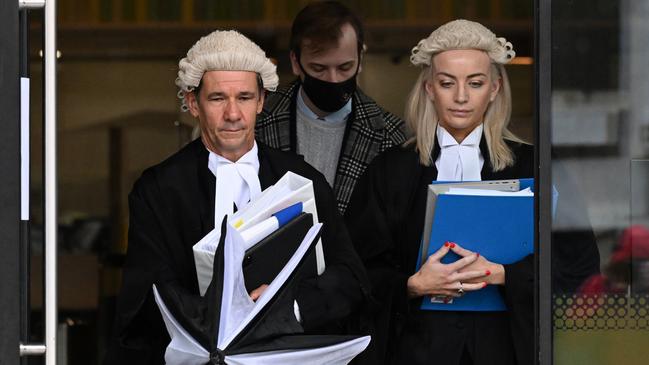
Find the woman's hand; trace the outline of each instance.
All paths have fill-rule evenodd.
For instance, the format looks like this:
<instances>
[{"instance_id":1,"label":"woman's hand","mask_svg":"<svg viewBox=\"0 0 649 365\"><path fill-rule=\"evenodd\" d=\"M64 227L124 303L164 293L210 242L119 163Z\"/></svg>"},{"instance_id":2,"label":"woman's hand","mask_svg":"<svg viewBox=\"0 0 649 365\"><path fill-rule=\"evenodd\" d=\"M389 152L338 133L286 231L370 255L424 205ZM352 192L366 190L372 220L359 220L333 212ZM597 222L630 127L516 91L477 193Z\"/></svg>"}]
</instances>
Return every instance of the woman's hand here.
<instances>
[{"instance_id":1,"label":"woman's hand","mask_svg":"<svg viewBox=\"0 0 649 365\"><path fill-rule=\"evenodd\" d=\"M468 271L467 267L478 260L478 254L468 255L451 264L444 264L439 261L450 251L453 244L447 242L436 252L428 258L418 272L409 277L407 284L408 295L412 298L427 295L438 295L450 297L460 297L464 292L480 290L486 286L486 282L480 279L486 276L486 270L472 269Z\"/></svg>"},{"instance_id":2,"label":"woman's hand","mask_svg":"<svg viewBox=\"0 0 649 365\"><path fill-rule=\"evenodd\" d=\"M505 285L505 271L503 265L491 262L482 256L469 250L463 248L457 244L451 244L450 250L462 257L476 257L478 258L459 270L460 273L467 272L475 272L477 271L485 273L484 277L480 277L467 280L470 283L476 283L485 282L491 285Z\"/></svg>"}]
</instances>

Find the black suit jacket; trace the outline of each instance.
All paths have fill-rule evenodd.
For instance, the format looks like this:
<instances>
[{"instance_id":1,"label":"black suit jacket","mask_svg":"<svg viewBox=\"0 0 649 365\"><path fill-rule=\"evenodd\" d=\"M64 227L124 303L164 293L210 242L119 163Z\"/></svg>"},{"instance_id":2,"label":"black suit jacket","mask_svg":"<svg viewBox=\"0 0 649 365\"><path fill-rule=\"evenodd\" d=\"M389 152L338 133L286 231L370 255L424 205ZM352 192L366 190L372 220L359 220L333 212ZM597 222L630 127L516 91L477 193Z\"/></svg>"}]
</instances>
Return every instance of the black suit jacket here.
<instances>
[{"instance_id":1,"label":"black suit jacket","mask_svg":"<svg viewBox=\"0 0 649 365\"><path fill-rule=\"evenodd\" d=\"M146 170L135 184L129 196L130 221L129 228L129 242L121 291L118 300L114 334L104 364L161 364L169 338L152 295L152 284L162 282L174 282L191 294L199 295L192 246L214 228L214 212L215 178L208 168L208 151L199 139L192 142L162 163ZM326 269L321 276L302 280L294 295L299 305L304 329L311 333L331 332L338 329L337 322L357 309L368 291L367 278L361 262L354 251L343 222L337 210L334 196L324 177L299 157L292 154L271 149L258 143L260 168L259 176L262 189L270 187L289 170L313 181L319 219L323 223L322 238Z\"/></svg>"}]
</instances>

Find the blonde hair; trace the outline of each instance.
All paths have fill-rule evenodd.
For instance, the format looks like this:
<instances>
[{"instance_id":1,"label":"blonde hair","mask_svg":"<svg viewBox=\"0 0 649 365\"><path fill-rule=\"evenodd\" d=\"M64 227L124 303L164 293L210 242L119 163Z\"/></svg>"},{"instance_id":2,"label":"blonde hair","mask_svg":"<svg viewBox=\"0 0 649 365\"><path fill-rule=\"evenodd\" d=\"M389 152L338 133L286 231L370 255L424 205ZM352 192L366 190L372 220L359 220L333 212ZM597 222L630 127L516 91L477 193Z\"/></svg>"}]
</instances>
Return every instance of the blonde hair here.
<instances>
[{"instance_id":1,"label":"blonde hair","mask_svg":"<svg viewBox=\"0 0 649 365\"><path fill-rule=\"evenodd\" d=\"M504 140L524 142L507 129L511 115L511 89L504 65L514 58L515 54L512 45L503 38L498 38L485 27L478 23L465 20L456 20L445 24L438 28L428 37L422 40L413 48L410 60L413 65L423 67L406 103L405 117L408 127L415 136L407 143L415 143L421 164L429 166L433 163L431 154L436 142L436 129L439 121L434 105L426 93L425 83L432 75L432 58L437 54L448 50L465 49L474 49L483 51L489 56L492 66L492 77L501 78L501 86L495 98L488 106L483 121L485 138L489 152L489 157L494 171L499 171L514 164L514 156Z\"/></svg>"}]
</instances>

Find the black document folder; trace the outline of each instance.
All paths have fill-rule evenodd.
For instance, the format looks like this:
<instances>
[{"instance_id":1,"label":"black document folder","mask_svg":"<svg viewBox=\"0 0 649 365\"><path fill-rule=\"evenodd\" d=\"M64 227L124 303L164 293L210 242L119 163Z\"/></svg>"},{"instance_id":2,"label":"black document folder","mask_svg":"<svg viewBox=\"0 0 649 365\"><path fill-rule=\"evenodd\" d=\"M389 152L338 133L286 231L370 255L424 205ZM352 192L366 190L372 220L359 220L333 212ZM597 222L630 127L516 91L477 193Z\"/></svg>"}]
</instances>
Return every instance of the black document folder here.
<instances>
[{"instance_id":1,"label":"black document folder","mask_svg":"<svg viewBox=\"0 0 649 365\"><path fill-rule=\"evenodd\" d=\"M190 292L177 281L161 282L153 286L154 296L171 340L165 351L165 363L170 364L195 365L200 364L231 364L246 365L269 364L298 365L306 364L319 365L346 365L369 345L370 337L321 335L306 335L295 317L293 306L293 290L299 284L296 270L306 264L306 253L318 243L321 225L315 226L307 234L307 239L296 249L296 258L256 302L243 305L232 304L245 302L246 293L237 290L243 282L238 268L230 263L240 257L243 242L226 238L236 229L227 224L227 216L222 223L220 240L215 252L212 279L203 297Z\"/></svg>"},{"instance_id":2,"label":"black document folder","mask_svg":"<svg viewBox=\"0 0 649 365\"><path fill-rule=\"evenodd\" d=\"M311 214L307 213L301 213L291 221L274 232L247 250L242 263L245 285L249 293L263 284L270 284L290 259L300 245L309 230L313 225L313 219ZM305 262L299 271L298 275L305 277L317 276L317 270L315 250L312 247L307 253Z\"/></svg>"}]
</instances>

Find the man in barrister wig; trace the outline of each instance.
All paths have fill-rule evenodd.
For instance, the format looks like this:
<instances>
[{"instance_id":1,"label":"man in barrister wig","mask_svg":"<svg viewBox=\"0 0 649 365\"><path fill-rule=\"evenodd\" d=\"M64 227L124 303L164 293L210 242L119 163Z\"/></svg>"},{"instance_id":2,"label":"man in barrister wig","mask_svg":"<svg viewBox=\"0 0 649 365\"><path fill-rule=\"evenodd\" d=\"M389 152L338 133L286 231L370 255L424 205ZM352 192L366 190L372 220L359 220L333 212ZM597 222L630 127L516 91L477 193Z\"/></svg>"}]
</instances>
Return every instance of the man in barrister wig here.
<instances>
[{"instance_id":1,"label":"man in barrister wig","mask_svg":"<svg viewBox=\"0 0 649 365\"><path fill-rule=\"evenodd\" d=\"M215 31L199 40L179 63L177 83L183 111L188 111L199 120L201 136L164 161L144 171L129 196L130 221L129 226L129 242L121 291L118 300L114 332L105 364L161 364L170 339L153 296L153 285L180 288L185 294L200 296L192 246L221 223L223 218L244 206L289 171L312 180L319 219L323 224L321 233L326 269L320 276L304 278L292 289L291 309L295 314L293 321L307 333L336 333L344 319L358 309L365 299L366 281L362 265L352 246L341 218L331 189L322 175L296 155L275 150L255 141L254 131L257 114L262 110L265 90L275 90L278 80L275 66L258 46L236 31ZM253 301L259 298L267 286L263 285L249 293Z\"/></svg>"}]
</instances>

